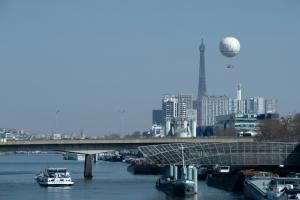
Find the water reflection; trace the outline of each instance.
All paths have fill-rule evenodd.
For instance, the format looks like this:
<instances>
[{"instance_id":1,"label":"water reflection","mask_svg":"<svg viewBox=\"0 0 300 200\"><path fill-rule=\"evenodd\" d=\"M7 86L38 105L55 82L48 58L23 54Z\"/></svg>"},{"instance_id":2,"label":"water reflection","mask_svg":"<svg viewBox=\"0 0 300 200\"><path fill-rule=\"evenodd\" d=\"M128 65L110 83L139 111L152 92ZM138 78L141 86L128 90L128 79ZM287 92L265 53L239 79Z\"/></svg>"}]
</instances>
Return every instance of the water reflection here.
<instances>
[{"instance_id":1,"label":"water reflection","mask_svg":"<svg viewBox=\"0 0 300 200\"><path fill-rule=\"evenodd\" d=\"M170 196L166 196L166 200L198 200L198 196L196 193L195 195L184 197L178 197Z\"/></svg>"},{"instance_id":2,"label":"water reflection","mask_svg":"<svg viewBox=\"0 0 300 200\"><path fill-rule=\"evenodd\" d=\"M72 187L45 187L45 188L47 191L45 196L47 196L46 200L47 199L57 199L72 200L72 195L71 197L72 193L71 194L72 190Z\"/></svg>"}]
</instances>

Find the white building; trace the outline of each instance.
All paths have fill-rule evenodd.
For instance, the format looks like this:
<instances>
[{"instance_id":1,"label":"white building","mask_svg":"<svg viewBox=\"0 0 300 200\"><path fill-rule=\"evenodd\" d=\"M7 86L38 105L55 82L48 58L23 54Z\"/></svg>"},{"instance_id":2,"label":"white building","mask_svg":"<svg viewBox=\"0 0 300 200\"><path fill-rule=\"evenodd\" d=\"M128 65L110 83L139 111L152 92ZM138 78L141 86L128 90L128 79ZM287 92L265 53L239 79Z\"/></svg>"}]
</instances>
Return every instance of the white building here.
<instances>
[{"instance_id":1,"label":"white building","mask_svg":"<svg viewBox=\"0 0 300 200\"><path fill-rule=\"evenodd\" d=\"M152 135L150 136L157 137L164 137L165 135L164 127L163 127L160 125L153 124L151 128L150 134Z\"/></svg>"},{"instance_id":2,"label":"white building","mask_svg":"<svg viewBox=\"0 0 300 200\"><path fill-rule=\"evenodd\" d=\"M196 137L196 127L197 113L196 111L192 109L192 95L190 94L183 94L181 93L175 96L166 96L162 101L162 114L163 122L165 133L165 135L169 135L181 137Z\"/></svg>"},{"instance_id":3,"label":"white building","mask_svg":"<svg viewBox=\"0 0 300 200\"><path fill-rule=\"evenodd\" d=\"M203 96L200 101L197 102L198 106L197 113L198 126L214 126L216 121L215 122L215 117L221 115L225 115L229 114L229 98L225 96Z\"/></svg>"},{"instance_id":4,"label":"white building","mask_svg":"<svg viewBox=\"0 0 300 200\"><path fill-rule=\"evenodd\" d=\"M254 98L247 99L247 113L260 114L266 113L265 112L265 99L262 97L252 97Z\"/></svg>"},{"instance_id":5,"label":"white building","mask_svg":"<svg viewBox=\"0 0 300 200\"><path fill-rule=\"evenodd\" d=\"M277 99L265 99L265 113L278 113L278 103Z\"/></svg>"},{"instance_id":6,"label":"white building","mask_svg":"<svg viewBox=\"0 0 300 200\"><path fill-rule=\"evenodd\" d=\"M272 113L276 113L278 112L277 105L277 100L275 99L266 99L263 97L256 97L245 99L242 98L242 89L240 83L238 86L237 93L237 97L234 99L230 99L229 102L229 107L230 113L235 114L257 114Z\"/></svg>"},{"instance_id":7,"label":"white building","mask_svg":"<svg viewBox=\"0 0 300 200\"><path fill-rule=\"evenodd\" d=\"M178 113L178 99L174 96L167 96L162 100L162 104L163 120L165 121L167 119L176 118Z\"/></svg>"},{"instance_id":8,"label":"white building","mask_svg":"<svg viewBox=\"0 0 300 200\"><path fill-rule=\"evenodd\" d=\"M166 130L165 132L166 136L185 137L196 137L196 121L194 120L189 121L186 119L178 118L174 118L172 119L167 121L166 124Z\"/></svg>"},{"instance_id":9,"label":"white building","mask_svg":"<svg viewBox=\"0 0 300 200\"><path fill-rule=\"evenodd\" d=\"M247 112L246 110L247 108L247 104L245 99L242 99L242 87L240 83L238 86L236 99L230 99L229 102L229 112L232 113L236 113L243 114Z\"/></svg>"},{"instance_id":10,"label":"white building","mask_svg":"<svg viewBox=\"0 0 300 200\"><path fill-rule=\"evenodd\" d=\"M178 101L178 110L177 117L180 118L186 118L187 116L187 110L192 109L192 95L190 94L183 94L181 93L176 96L176 97Z\"/></svg>"}]
</instances>

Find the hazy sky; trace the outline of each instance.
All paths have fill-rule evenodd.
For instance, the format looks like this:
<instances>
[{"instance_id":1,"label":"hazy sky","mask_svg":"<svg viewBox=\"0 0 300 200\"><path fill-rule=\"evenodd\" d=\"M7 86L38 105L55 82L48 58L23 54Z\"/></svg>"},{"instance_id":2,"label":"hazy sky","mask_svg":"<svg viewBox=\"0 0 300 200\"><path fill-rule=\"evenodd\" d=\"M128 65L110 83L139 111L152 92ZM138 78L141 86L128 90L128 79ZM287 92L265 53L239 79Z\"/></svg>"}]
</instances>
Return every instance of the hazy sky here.
<instances>
[{"instance_id":1,"label":"hazy sky","mask_svg":"<svg viewBox=\"0 0 300 200\"><path fill-rule=\"evenodd\" d=\"M224 1L216 0L199 1L153 0L149 1L137 0L125 0L97 1L87 0L77 1L73 0L29 1L0 0L0 127L23 129L37 133L48 133L55 129L61 132L78 133L82 127L88 135L103 135L120 131L124 134L136 130L148 130L151 125L151 109L161 108L161 98L166 94L175 94L179 92L188 92L196 96L197 88L199 60L198 47L203 37L206 47L206 65L207 87L209 95L226 95L233 98L238 82L242 84L244 97L262 96L278 99L281 115L292 114L300 111L300 50L300 0L253 0L249 1L229 0ZM219 52L218 46L221 39L226 36L235 36L241 41L241 53L233 59L224 58ZM234 69L226 69L227 64L234 64Z\"/></svg>"}]
</instances>

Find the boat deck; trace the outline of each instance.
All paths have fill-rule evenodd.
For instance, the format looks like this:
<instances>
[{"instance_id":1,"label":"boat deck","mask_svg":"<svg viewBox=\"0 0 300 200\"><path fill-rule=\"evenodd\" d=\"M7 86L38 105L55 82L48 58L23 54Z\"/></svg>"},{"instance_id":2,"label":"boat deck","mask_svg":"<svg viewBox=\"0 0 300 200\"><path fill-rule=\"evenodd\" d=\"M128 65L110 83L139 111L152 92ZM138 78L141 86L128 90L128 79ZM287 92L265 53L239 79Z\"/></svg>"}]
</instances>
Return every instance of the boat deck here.
<instances>
[{"instance_id":1,"label":"boat deck","mask_svg":"<svg viewBox=\"0 0 300 200\"><path fill-rule=\"evenodd\" d=\"M260 179L256 179L250 180L247 182L253 186L251 187L253 187L259 192L263 195L265 195L267 193L267 189L270 182L271 182L272 178L262 178Z\"/></svg>"}]
</instances>

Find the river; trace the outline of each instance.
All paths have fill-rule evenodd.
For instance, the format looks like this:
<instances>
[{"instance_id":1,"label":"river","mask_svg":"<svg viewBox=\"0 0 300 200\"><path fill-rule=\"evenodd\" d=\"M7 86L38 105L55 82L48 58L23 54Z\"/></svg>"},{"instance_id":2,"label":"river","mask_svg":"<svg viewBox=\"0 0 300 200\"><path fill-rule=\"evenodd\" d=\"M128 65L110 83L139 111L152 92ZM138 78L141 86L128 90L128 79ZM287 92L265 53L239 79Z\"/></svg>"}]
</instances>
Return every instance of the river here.
<instances>
[{"instance_id":1,"label":"river","mask_svg":"<svg viewBox=\"0 0 300 200\"><path fill-rule=\"evenodd\" d=\"M134 175L126 171L128 164L124 163L100 161L93 165L93 179L86 181L83 177L84 162L63 160L61 154L18 154L0 155L0 200L18 200L22 199L39 200L118 200L183 200L184 198L176 198L167 196L163 193L155 189L155 183L159 176L151 175ZM35 182L34 177L37 172L49 167L61 167L68 168L76 185L69 187L61 187L51 188L41 187ZM199 190L197 195L193 197L187 198L184 200L244 200L243 195L241 194L227 192L207 186L205 182L199 180L198 184Z\"/></svg>"}]
</instances>

